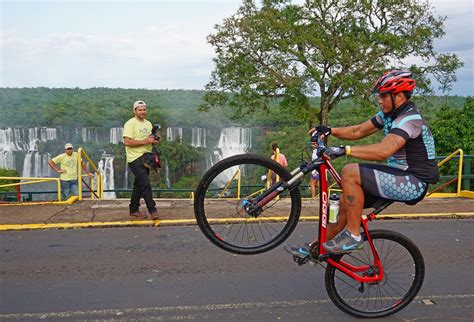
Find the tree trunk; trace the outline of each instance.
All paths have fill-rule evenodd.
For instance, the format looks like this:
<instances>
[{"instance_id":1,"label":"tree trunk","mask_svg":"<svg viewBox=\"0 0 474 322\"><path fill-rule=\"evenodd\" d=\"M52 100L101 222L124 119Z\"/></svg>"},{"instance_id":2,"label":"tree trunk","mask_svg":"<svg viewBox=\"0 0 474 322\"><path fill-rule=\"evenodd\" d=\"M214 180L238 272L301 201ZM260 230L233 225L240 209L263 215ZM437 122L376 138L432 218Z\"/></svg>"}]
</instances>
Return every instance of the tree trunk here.
<instances>
[{"instance_id":1,"label":"tree trunk","mask_svg":"<svg viewBox=\"0 0 474 322\"><path fill-rule=\"evenodd\" d=\"M329 111L330 103L328 99L326 98L321 97L320 111L318 114L318 118L321 125L328 125Z\"/></svg>"}]
</instances>

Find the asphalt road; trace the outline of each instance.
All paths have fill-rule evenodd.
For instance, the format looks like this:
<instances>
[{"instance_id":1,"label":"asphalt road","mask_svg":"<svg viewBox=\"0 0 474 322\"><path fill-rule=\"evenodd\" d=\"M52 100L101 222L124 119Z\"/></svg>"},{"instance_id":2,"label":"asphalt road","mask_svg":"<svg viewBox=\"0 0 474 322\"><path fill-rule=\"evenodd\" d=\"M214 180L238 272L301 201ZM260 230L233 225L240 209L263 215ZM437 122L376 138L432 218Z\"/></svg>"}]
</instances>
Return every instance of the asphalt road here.
<instances>
[{"instance_id":1,"label":"asphalt road","mask_svg":"<svg viewBox=\"0 0 474 322\"><path fill-rule=\"evenodd\" d=\"M311 264L298 267L281 247L264 254L249 256L234 255L220 250L207 241L196 226L153 228L123 228L5 232L0 233L0 321L21 320L137 320L254 321L350 321L355 320L337 309L327 297L321 267ZM451 220L382 221L371 223L372 228L392 229L403 233L415 241L424 255L426 266L425 281L417 299L402 311L383 321L474 321L474 277L473 270L474 220ZM300 223L288 243L306 242L316 229L316 223Z\"/></svg>"}]
</instances>

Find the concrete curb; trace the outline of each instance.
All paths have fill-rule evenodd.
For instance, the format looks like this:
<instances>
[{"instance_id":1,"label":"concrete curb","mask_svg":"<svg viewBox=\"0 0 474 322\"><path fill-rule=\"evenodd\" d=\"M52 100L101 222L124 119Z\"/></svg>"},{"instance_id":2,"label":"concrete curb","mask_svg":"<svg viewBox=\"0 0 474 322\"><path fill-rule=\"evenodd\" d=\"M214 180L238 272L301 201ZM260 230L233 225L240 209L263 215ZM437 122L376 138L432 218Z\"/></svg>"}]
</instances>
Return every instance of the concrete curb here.
<instances>
[{"instance_id":1,"label":"concrete curb","mask_svg":"<svg viewBox=\"0 0 474 322\"><path fill-rule=\"evenodd\" d=\"M166 226L189 225L196 225L196 219L177 219L175 220L148 220L126 221L96 222L66 223L32 224L14 224L0 225L0 231L16 231L35 230L58 229L69 229L92 228L121 227L153 227ZM474 212L458 212L456 213L433 213L411 214L394 214L378 215L377 219L407 219L430 218L463 218L474 217ZM299 220L302 221L315 221L319 220L319 216L301 216ZM213 219L212 222L216 223L223 222L221 223L229 222L229 219ZM269 221L275 221L281 219L278 217L264 218ZM252 218L250 219L233 219L236 221L253 221L257 220Z\"/></svg>"}]
</instances>

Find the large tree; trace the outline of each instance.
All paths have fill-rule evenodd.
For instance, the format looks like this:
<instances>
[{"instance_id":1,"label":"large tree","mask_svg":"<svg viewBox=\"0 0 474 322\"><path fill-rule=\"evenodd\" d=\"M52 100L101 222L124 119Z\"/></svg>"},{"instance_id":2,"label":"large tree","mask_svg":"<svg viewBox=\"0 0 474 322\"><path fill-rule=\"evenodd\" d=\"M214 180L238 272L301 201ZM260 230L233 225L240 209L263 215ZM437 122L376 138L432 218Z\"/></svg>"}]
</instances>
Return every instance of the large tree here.
<instances>
[{"instance_id":1,"label":"large tree","mask_svg":"<svg viewBox=\"0 0 474 322\"><path fill-rule=\"evenodd\" d=\"M237 12L215 27L216 32L208 36L208 42L213 46L216 53L214 70L210 81L206 86L205 103L201 106L204 110L226 104L233 108L236 116L260 110L268 110L270 101L277 100L282 107L289 108L310 124L317 120L323 124L327 124L329 112L342 100L349 98L363 101L368 98L369 89L380 75L391 66L409 68L414 71L421 91L431 91L430 74L438 80L443 91L449 90L452 82L456 80L454 71L463 65L455 54L438 53L434 50L433 41L444 36L443 25L445 17L435 16L434 10L428 1L406 0L309 0L295 5L289 0L265 0L258 4L251 0L245 0ZM314 106L308 98L316 95L320 96L319 106ZM407 64L416 60L418 64Z\"/></svg>"}]
</instances>

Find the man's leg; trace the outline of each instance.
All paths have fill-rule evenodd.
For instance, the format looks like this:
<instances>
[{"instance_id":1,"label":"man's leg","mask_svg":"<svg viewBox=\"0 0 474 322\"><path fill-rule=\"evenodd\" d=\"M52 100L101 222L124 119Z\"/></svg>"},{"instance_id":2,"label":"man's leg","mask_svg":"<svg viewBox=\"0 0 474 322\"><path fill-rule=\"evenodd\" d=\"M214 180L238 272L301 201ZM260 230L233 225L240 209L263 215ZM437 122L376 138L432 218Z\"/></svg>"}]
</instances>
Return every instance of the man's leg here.
<instances>
[{"instance_id":1,"label":"man's leg","mask_svg":"<svg viewBox=\"0 0 474 322\"><path fill-rule=\"evenodd\" d=\"M364 192L362 188L360 172L358 164L349 164L344 167L341 176L342 176L343 196L340 202L340 206L343 210L347 220L346 227L354 235L360 235L361 218L364 202Z\"/></svg>"},{"instance_id":2,"label":"man's leg","mask_svg":"<svg viewBox=\"0 0 474 322\"><path fill-rule=\"evenodd\" d=\"M62 180L60 181L61 187L61 193L62 201L68 200L67 199L70 193L70 186L69 181Z\"/></svg>"},{"instance_id":3,"label":"man's leg","mask_svg":"<svg viewBox=\"0 0 474 322\"><path fill-rule=\"evenodd\" d=\"M138 204L139 202L139 198L143 197L147 206L148 210L151 214L156 212L155 203L152 196L152 192L151 185L149 179L149 170L142 165L141 161L135 163L134 160L132 170L135 176L134 187L134 193L137 189L136 193L138 196ZM132 191L132 198L134 195Z\"/></svg>"},{"instance_id":4,"label":"man's leg","mask_svg":"<svg viewBox=\"0 0 474 322\"><path fill-rule=\"evenodd\" d=\"M70 183L70 188L71 194L72 196L76 196L80 195L78 193L78 180L71 180Z\"/></svg>"},{"instance_id":5,"label":"man's leg","mask_svg":"<svg viewBox=\"0 0 474 322\"><path fill-rule=\"evenodd\" d=\"M138 159L128 164L128 165L130 169L134 175L134 179L133 186L130 203L129 206L130 213L135 213L139 211L141 194L140 195L139 178L138 180L140 170L139 167L138 163L142 161Z\"/></svg>"},{"instance_id":6,"label":"man's leg","mask_svg":"<svg viewBox=\"0 0 474 322\"><path fill-rule=\"evenodd\" d=\"M323 246L329 253L340 254L360 249L364 246L360 234L361 216L364 204L364 193L362 188L360 172L358 164L347 164L344 168L341 174L343 193L340 200L341 215L338 224L328 230L326 241Z\"/></svg>"},{"instance_id":7,"label":"man's leg","mask_svg":"<svg viewBox=\"0 0 474 322\"><path fill-rule=\"evenodd\" d=\"M144 168L146 175L147 176L143 176L142 187L142 195L145 201L148 210L152 217L152 219L157 219L156 212L157 212L155 200L154 202L152 192L150 181L149 178L149 169Z\"/></svg>"},{"instance_id":8,"label":"man's leg","mask_svg":"<svg viewBox=\"0 0 474 322\"><path fill-rule=\"evenodd\" d=\"M348 230L354 235L360 235L361 216L364 203L364 194L362 188L359 168L359 164L349 164L344 167L341 174L343 191L340 200L340 207L338 223L328 225L326 240L330 240L339 232L347 226Z\"/></svg>"},{"instance_id":9,"label":"man's leg","mask_svg":"<svg viewBox=\"0 0 474 322\"><path fill-rule=\"evenodd\" d=\"M314 181L311 177L309 182L312 198L315 198L316 197L316 193L315 180Z\"/></svg>"},{"instance_id":10,"label":"man's leg","mask_svg":"<svg viewBox=\"0 0 474 322\"><path fill-rule=\"evenodd\" d=\"M338 222L337 224L329 224L326 234L326 243L323 244L326 250L330 251L326 246L329 241L330 248L337 242L337 247L340 238L336 237L337 241L332 239L340 232L350 235L360 236L361 215L364 203L364 194L362 188L359 168L359 164L349 164L344 167L341 174L343 191L340 200L340 208ZM347 250L355 250L361 248L363 244L353 240L349 236L349 243L342 239L342 246L353 246L343 251L336 247L336 253L347 252ZM287 251L294 255L304 256L310 252L308 247L291 247L286 248ZM314 249L317 239L311 243L310 248Z\"/></svg>"}]
</instances>

